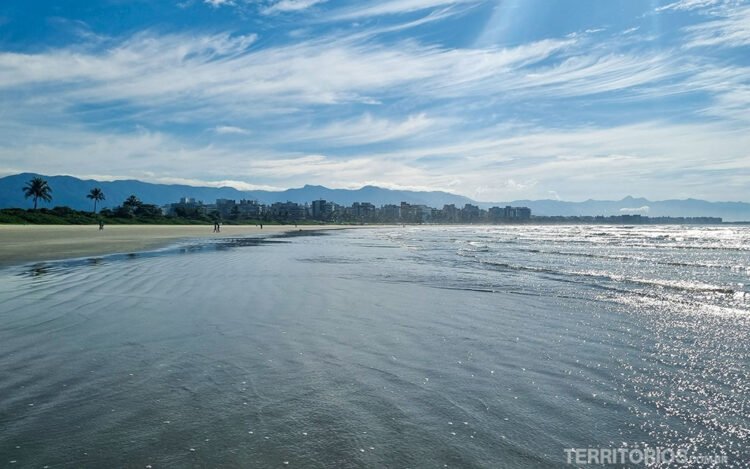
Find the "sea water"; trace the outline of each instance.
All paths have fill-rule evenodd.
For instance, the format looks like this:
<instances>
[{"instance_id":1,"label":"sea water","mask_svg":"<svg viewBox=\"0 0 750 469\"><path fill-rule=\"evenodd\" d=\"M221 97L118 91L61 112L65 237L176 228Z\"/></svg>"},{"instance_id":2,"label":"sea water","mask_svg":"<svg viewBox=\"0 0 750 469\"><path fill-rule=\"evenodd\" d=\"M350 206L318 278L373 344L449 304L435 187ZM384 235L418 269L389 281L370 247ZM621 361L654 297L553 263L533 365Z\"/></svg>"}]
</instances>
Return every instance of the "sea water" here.
<instances>
[{"instance_id":1,"label":"sea water","mask_svg":"<svg viewBox=\"0 0 750 469\"><path fill-rule=\"evenodd\" d=\"M348 230L279 237L185 242L161 251L19 266L0 270L0 467L559 467L570 463L565 449L638 448L680 448L695 456L723 456L722 467L744 467L750 459L750 229L746 227L612 226L514 226L468 227L423 226Z\"/></svg>"}]
</instances>

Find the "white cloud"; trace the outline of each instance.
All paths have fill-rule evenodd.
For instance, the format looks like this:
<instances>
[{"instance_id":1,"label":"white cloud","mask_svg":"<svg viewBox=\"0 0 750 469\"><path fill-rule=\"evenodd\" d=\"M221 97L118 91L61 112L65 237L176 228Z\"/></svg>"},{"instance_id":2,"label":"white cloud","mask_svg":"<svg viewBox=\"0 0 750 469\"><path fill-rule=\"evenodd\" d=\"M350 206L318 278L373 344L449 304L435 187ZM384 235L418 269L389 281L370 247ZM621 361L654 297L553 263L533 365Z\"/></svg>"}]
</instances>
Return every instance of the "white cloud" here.
<instances>
[{"instance_id":1,"label":"white cloud","mask_svg":"<svg viewBox=\"0 0 750 469\"><path fill-rule=\"evenodd\" d=\"M740 6L747 0L678 0L654 9L654 11L659 12L670 11L668 10L690 12L694 11L701 13L715 14L722 11Z\"/></svg>"},{"instance_id":2,"label":"white cloud","mask_svg":"<svg viewBox=\"0 0 750 469\"><path fill-rule=\"evenodd\" d=\"M147 181L154 183L184 185L200 187L213 187L217 188L226 187L231 187L239 190L246 191L262 190L269 191L280 191L286 188L269 185L265 185L251 184L245 181L231 180L206 180L190 178L168 177L150 176ZM98 177L92 177L93 179L102 180L117 180Z\"/></svg>"},{"instance_id":3,"label":"white cloud","mask_svg":"<svg viewBox=\"0 0 750 469\"><path fill-rule=\"evenodd\" d=\"M724 2L726 0L679 0L657 8L654 10L658 12L669 10L687 11L715 6Z\"/></svg>"},{"instance_id":4,"label":"white cloud","mask_svg":"<svg viewBox=\"0 0 750 469\"><path fill-rule=\"evenodd\" d=\"M657 199L673 197L695 197L713 200L730 200L743 185L735 175L741 173L750 175L750 135L741 128L733 129L717 124L689 124L679 125L655 121L646 123L608 128L584 127L563 129L539 128L517 129L508 131L487 129L469 134L457 142L444 142L383 154L368 154L368 158L381 159L399 158L420 169L421 179L434 187L445 187L457 174L461 174L461 185L452 189L460 193L472 194L476 187L483 187L483 198L492 201L507 200L521 194L517 189L524 184L523 197L546 198L552 190L565 192L567 198L581 200L592 197L606 199L623 197L632 193ZM438 164L421 163L422 158L439 157ZM710 184L705 178L704 170L712 172ZM706 155L714 155L709 163Z\"/></svg>"},{"instance_id":5,"label":"white cloud","mask_svg":"<svg viewBox=\"0 0 750 469\"><path fill-rule=\"evenodd\" d=\"M238 135L246 135L250 133L248 130L239 127L222 125L214 127L214 132L221 135L233 134Z\"/></svg>"},{"instance_id":6,"label":"white cloud","mask_svg":"<svg viewBox=\"0 0 750 469\"><path fill-rule=\"evenodd\" d=\"M361 19L370 17L411 13L425 10L440 7L471 3L477 3L479 0L382 0L369 2L350 9L344 9L333 14L329 19L333 21Z\"/></svg>"},{"instance_id":7,"label":"white cloud","mask_svg":"<svg viewBox=\"0 0 750 469\"><path fill-rule=\"evenodd\" d=\"M123 101L146 108L140 115L155 113L177 122L191 119L259 116L298 112L300 107L314 105L377 104L392 98L458 99L491 95L503 100L554 99L594 95L602 93L647 88L667 79L674 79L694 71L669 53L578 55L572 53L584 46L576 39L549 39L506 48L464 49L446 48L407 41L387 46L343 38L310 40L294 44L254 49L256 35L232 36L227 34L210 36L157 35L141 33L110 49L93 52L64 48L32 54L0 53L0 89L21 89L34 84L45 84L41 92L23 95L26 106L44 100L46 109L55 104L62 108L74 103L90 104Z\"/></svg>"},{"instance_id":8,"label":"white cloud","mask_svg":"<svg viewBox=\"0 0 750 469\"><path fill-rule=\"evenodd\" d=\"M647 215L650 211L650 207L648 206L641 206L643 207L631 208L622 208L618 211L624 214L634 214Z\"/></svg>"},{"instance_id":9,"label":"white cloud","mask_svg":"<svg viewBox=\"0 0 750 469\"><path fill-rule=\"evenodd\" d=\"M531 70L525 74L515 74L502 84L507 89L533 93L545 88L546 95L563 96L583 96L619 90L625 90L657 83L667 78L678 76L687 72L689 65L676 67L675 60L666 54L658 53L648 54L609 54L602 56L574 56L554 65L544 68Z\"/></svg>"},{"instance_id":10,"label":"white cloud","mask_svg":"<svg viewBox=\"0 0 750 469\"><path fill-rule=\"evenodd\" d=\"M223 6L228 6L235 5L234 1L232 0L204 0L204 2L214 8L217 8Z\"/></svg>"},{"instance_id":11,"label":"white cloud","mask_svg":"<svg viewBox=\"0 0 750 469\"><path fill-rule=\"evenodd\" d=\"M740 8L723 9L719 18L686 27L687 39L686 47L690 48L701 47L738 47L750 45L750 5Z\"/></svg>"},{"instance_id":12,"label":"white cloud","mask_svg":"<svg viewBox=\"0 0 750 469\"><path fill-rule=\"evenodd\" d=\"M723 9L705 16L705 23L684 30L691 48L615 48L605 34L535 41L511 47L464 48L399 39L402 35L389 35L386 43L376 36L443 16L456 2L430 0L372 3L338 13L374 16L437 9L412 23L384 22L354 34L306 35L259 45L256 35L159 34L153 31L107 41L107 49L97 42L25 52L0 52L0 113L1 167L50 173L107 174L163 182L279 188L311 183L353 188L369 183L394 187L446 189L491 200L550 197L559 191L567 198L617 198L632 193L656 198L682 195L715 199L746 191L750 170L750 137L746 135L750 95L749 70L702 54L697 45L743 45L742 17ZM648 100L684 94L678 119L635 121L646 109L664 110ZM274 2L278 12L313 6L312 0ZM593 117L593 124L568 120L579 113ZM635 34L625 38L614 32L620 42L636 41ZM528 109L536 119L523 120Z\"/></svg>"},{"instance_id":13,"label":"white cloud","mask_svg":"<svg viewBox=\"0 0 750 469\"><path fill-rule=\"evenodd\" d=\"M92 103L124 100L153 108L168 109L168 105L222 107L221 112L250 113L257 110L280 110L284 104L294 107L303 104L375 103L395 92L401 95L456 96L486 93L487 85L513 70L543 60L574 43L569 40L546 40L512 48L494 49L448 49L405 42L392 48L342 39L334 41L318 40L257 50L248 50L257 36L187 36L139 34L111 49L98 52L82 52L70 49L61 49L32 54L0 53L0 89L26 87L32 84L54 85L46 96L51 100L84 103Z\"/></svg>"},{"instance_id":14,"label":"white cloud","mask_svg":"<svg viewBox=\"0 0 750 469\"><path fill-rule=\"evenodd\" d=\"M223 34L208 36L181 36L177 35L157 36L147 33L139 33L112 48L97 52L81 51L75 48L63 48L37 53L0 52L0 87L11 87L33 83L52 83L60 85L69 85L73 88L85 88L91 84L98 88L112 84L123 88L121 95L113 94L109 96L120 97L137 94L136 88L151 84L141 94L151 94L159 91L183 89L186 84L195 82L189 77L179 77L180 73L202 71L206 75L205 66L219 59L229 60L246 51L258 38L254 34L238 36ZM173 83L156 84L159 79L173 79Z\"/></svg>"},{"instance_id":15,"label":"white cloud","mask_svg":"<svg viewBox=\"0 0 750 469\"><path fill-rule=\"evenodd\" d=\"M533 187L538 183L534 180L522 182L519 182L513 179L508 179L505 183L505 187L511 190L520 191Z\"/></svg>"},{"instance_id":16,"label":"white cloud","mask_svg":"<svg viewBox=\"0 0 750 469\"><path fill-rule=\"evenodd\" d=\"M269 14L301 11L325 2L328 0L280 0L266 7L261 10L263 14Z\"/></svg>"},{"instance_id":17,"label":"white cloud","mask_svg":"<svg viewBox=\"0 0 750 469\"><path fill-rule=\"evenodd\" d=\"M101 174L103 167L114 179L135 178L149 181L246 188L275 188L319 184L335 187L358 187L371 183L393 187L428 188L472 195L481 187L482 200L497 201L524 198L548 198L551 190L563 192L567 198L577 200L589 198L612 199L634 194L656 199L689 196L714 200L737 198L750 174L750 137L743 129L731 130L718 124L678 125L656 122L608 128L586 127L559 129L541 127L482 129L464 135L449 133L432 143L425 141L420 146L379 152L355 151L339 155L280 152L261 146L233 145L219 141L209 145L190 144L162 133L144 130L127 133L101 133L73 127L36 128L35 133L20 133L17 127L0 126L0 138L7 144L0 148L0 160L5 169L60 174L90 175ZM704 170L713 173L709 182L704 179Z\"/></svg>"},{"instance_id":18,"label":"white cloud","mask_svg":"<svg viewBox=\"0 0 750 469\"><path fill-rule=\"evenodd\" d=\"M448 119L438 119L430 117L423 113L409 116L399 121L374 117L369 113L357 118L337 121L321 126L307 128L291 129L285 134L285 139L298 142L311 141L320 141L332 146L343 145L361 145L410 138L429 138L430 133L446 128L449 124Z\"/></svg>"}]
</instances>

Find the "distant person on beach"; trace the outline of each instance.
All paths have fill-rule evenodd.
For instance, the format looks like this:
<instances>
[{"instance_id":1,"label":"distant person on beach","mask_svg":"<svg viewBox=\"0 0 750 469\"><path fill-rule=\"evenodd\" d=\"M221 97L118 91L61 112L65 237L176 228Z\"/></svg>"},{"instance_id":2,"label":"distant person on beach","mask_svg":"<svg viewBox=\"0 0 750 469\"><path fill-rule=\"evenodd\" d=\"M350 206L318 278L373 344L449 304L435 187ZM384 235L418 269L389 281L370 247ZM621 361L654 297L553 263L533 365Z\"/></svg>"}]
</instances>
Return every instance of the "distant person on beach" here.
<instances>
[{"instance_id":1,"label":"distant person on beach","mask_svg":"<svg viewBox=\"0 0 750 469\"><path fill-rule=\"evenodd\" d=\"M260 224L260 228L262 231L263 227L263 224Z\"/></svg>"},{"instance_id":2,"label":"distant person on beach","mask_svg":"<svg viewBox=\"0 0 750 469\"><path fill-rule=\"evenodd\" d=\"M104 224L103 221L99 221L99 229L101 232L104 228Z\"/></svg>"},{"instance_id":3,"label":"distant person on beach","mask_svg":"<svg viewBox=\"0 0 750 469\"><path fill-rule=\"evenodd\" d=\"M217 220L214 224L214 228L213 232L215 233L219 233L220 231L220 224Z\"/></svg>"}]
</instances>

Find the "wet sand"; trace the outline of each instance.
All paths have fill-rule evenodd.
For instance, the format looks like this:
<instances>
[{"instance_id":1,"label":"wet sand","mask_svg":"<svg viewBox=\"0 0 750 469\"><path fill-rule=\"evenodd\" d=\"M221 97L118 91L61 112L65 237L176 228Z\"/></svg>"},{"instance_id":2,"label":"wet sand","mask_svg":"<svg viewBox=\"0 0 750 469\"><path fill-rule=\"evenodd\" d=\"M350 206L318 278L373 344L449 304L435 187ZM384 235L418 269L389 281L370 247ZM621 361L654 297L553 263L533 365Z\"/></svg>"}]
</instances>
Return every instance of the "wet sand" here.
<instances>
[{"instance_id":1,"label":"wet sand","mask_svg":"<svg viewBox=\"0 0 750 469\"><path fill-rule=\"evenodd\" d=\"M0 266L5 266L38 261L54 260L119 253L134 252L160 248L181 239L236 237L281 233L293 231L344 229L351 226L333 225L301 225L297 227L290 225L264 225L263 230L253 225L222 226L221 233L213 233L213 225L108 225L100 232L97 225L0 225Z\"/></svg>"}]
</instances>

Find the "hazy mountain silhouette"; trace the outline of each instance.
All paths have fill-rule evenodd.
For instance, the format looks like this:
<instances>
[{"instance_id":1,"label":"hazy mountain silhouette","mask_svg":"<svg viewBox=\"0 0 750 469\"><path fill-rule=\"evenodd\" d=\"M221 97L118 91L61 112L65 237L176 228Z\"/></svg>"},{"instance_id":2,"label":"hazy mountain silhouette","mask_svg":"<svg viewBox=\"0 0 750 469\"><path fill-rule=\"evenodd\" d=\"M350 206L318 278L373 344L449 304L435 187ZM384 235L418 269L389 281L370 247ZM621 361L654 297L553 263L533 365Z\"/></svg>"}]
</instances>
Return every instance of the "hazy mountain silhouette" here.
<instances>
[{"instance_id":1,"label":"hazy mountain silhouette","mask_svg":"<svg viewBox=\"0 0 750 469\"><path fill-rule=\"evenodd\" d=\"M323 199L346 205L356 202L370 202L376 205L398 204L402 201L439 208L446 204L461 206L467 203L477 204L485 208L495 205L501 206L508 205L530 207L534 215L616 215L630 213L638 213L651 216L711 216L722 217L726 221L750 221L750 202L712 202L695 199L653 201L643 198L628 197L617 201L590 200L579 202L571 202L556 200L517 200L505 202L476 202L467 197L440 191L425 192L387 189L374 186L366 186L356 190L327 188L323 186L313 185L279 191L242 191L228 187L217 188L180 185L155 184L134 180L106 181L84 180L69 176L43 176L53 189L53 200L51 204L40 204L40 207L63 205L82 210L91 210L92 202L85 196L94 187L102 187L107 199L98 207L112 207L120 204L133 193L145 202L161 205L177 201L182 197L193 197L206 203L212 203L218 198L257 200L265 204L288 201L302 203ZM31 172L0 178L0 208L17 207L31 207L31 201L24 199L21 189L28 180L37 175Z\"/></svg>"},{"instance_id":2,"label":"hazy mountain silhouette","mask_svg":"<svg viewBox=\"0 0 750 469\"><path fill-rule=\"evenodd\" d=\"M451 203L462 206L473 201L467 197L438 191L428 192L392 190L371 186L366 186L356 190L334 189L312 185L280 191L242 191L228 187L217 188L180 185L154 184L135 180L106 181L84 180L69 176L41 176L48 181L53 190L53 200L51 204L43 204L39 207L64 205L83 210L91 209L93 203L85 196L94 187L101 187L107 199L98 206L102 208L117 206L130 195L135 193L143 202L161 205L178 201L182 197L192 197L207 203L213 203L217 198L240 199L252 199L266 204L289 201L300 203L310 202L317 199L323 199L347 205L357 202L370 202L377 205L388 204L398 204L402 201L436 207ZM0 208L15 207L30 207L29 201L24 198L21 189L28 180L38 175L30 172L0 178Z\"/></svg>"}]
</instances>

